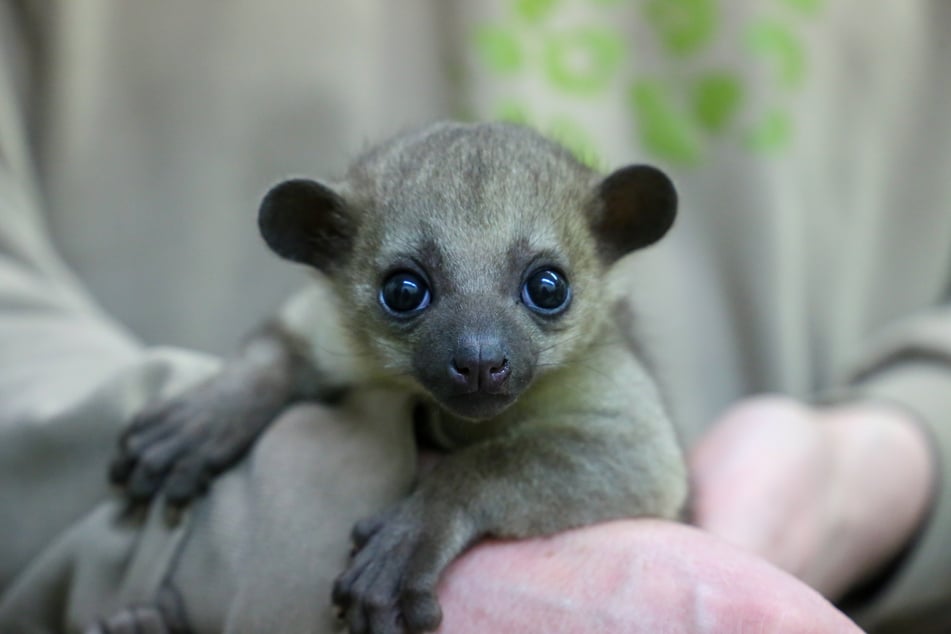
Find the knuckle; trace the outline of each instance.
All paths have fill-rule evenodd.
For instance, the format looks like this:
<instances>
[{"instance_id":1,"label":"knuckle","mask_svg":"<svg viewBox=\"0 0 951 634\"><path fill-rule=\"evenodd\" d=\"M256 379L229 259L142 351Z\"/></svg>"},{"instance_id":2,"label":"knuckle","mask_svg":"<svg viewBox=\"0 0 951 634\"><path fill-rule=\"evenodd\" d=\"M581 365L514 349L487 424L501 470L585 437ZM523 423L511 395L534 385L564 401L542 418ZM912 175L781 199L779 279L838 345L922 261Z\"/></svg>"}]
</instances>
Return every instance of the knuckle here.
<instances>
[{"instance_id":1,"label":"knuckle","mask_svg":"<svg viewBox=\"0 0 951 634\"><path fill-rule=\"evenodd\" d=\"M138 460L137 469L143 475L149 477L153 477L158 475L163 472L165 466L164 462L160 460L158 456L146 453L140 456Z\"/></svg>"},{"instance_id":2,"label":"knuckle","mask_svg":"<svg viewBox=\"0 0 951 634\"><path fill-rule=\"evenodd\" d=\"M169 419L169 414L172 410L167 402L149 406L133 416L129 431L133 433L162 423Z\"/></svg>"},{"instance_id":3,"label":"knuckle","mask_svg":"<svg viewBox=\"0 0 951 634\"><path fill-rule=\"evenodd\" d=\"M387 612L393 609L395 603L392 597L386 592L374 588L366 591L359 599L359 603L371 614L378 616Z\"/></svg>"},{"instance_id":4,"label":"knuckle","mask_svg":"<svg viewBox=\"0 0 951 634\"><path fill-rule=\"evenodd\" d=\"M351 532L351 536L353 540L359 543L365 542L375 531L379 521L374 517L361 520L356 523Z\"/></svg>"}]
</instances>

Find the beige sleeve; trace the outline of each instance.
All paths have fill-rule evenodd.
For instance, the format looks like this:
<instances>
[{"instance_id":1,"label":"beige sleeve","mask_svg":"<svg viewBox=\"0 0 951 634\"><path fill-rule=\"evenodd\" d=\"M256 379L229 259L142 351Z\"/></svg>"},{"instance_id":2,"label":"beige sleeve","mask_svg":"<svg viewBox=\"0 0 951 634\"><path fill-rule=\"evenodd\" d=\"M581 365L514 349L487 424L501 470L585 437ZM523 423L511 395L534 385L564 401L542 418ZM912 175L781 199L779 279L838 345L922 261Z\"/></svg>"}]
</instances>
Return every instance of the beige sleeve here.
<instances>
[{"instance_id":1,"label":"beige sleeve","mask_svg":"<svg viewBox=\"0 0 951 634\"><path fill-rule=\"evenodd\" d=\"M860 397L886 401L901 406L918 418L931 435L938 470L932 510L920 533L885 579L869 596L863 597L854 613L860 624L877 632L907 632L911 622L917 632L924 622L933 621L937 631L945 631L951 621L946 610L951 603L951 465L951 306L943 306L896 325L879 338L856 373L852 387Z\"/></svg>"},{"instance_id":2,"label":"beige sleeve","mask_svg":"<svg viewBox=\"0 0 951 634\"><path fill-rule=\"evenodd\" d=\"M184 529L170 530L154 520L134 528L116 522L120 503L106 483L106 469L119 431L131 414L147 401L208 373L215 366L211 360L183 352L145 350L117 325L102 314L57 256L46 233L23 120L32 53L25 39L17 3L0 3L0 632L74 632L99 611L128 600L142 601L153 589Z\"/></svg>"},{"instance_id":3,"label":"beige sleeve","mask_svg":"<svg viewBox=\"0 0 951 634\"><path fill-rule=\"evenodd\" d=\"M32 172L21 107L25 85L14 82L14 65L30 62L10 3L0 3L0 633L76 633L129 607L165 605L163 598L176 596L176 616L184 617L195 633L290 632L325 634L336 627L329 608L330 584L345 562L351 523L404 493L416 469L411 427L396 420L409 414L401 397L382 395L341 410L307 406L288 409L246 461L217 481L212 491L177 523L170 522L160 502L139 516L127 515L122 497L108 486L106 475L120 429L149 401L177 392L213 373L217 360L187 351L143 347L99 309L56 255L47 235Z\"/></svg>"}]
</instances>

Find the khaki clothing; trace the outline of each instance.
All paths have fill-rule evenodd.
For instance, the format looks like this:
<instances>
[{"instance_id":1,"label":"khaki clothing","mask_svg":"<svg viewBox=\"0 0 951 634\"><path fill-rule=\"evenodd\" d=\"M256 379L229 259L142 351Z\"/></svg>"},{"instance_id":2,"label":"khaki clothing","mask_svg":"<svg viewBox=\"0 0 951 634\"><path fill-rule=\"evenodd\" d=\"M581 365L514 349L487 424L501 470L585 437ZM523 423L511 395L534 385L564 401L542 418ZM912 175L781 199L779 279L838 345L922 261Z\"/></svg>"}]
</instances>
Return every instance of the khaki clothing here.
<instances>
[{"instance_id":1,"label":"khaki clothing","mask_svg":"<svg viewBox=\"0 0 951 634\"><path fill-rule=\"evenodd\" d=\"M310 404L289 410L248 459L217 482L208 499L170 528L157 509L142 523L121 520L121 500L104 482L117 433L144 404L210 375L223 354L306 278L267 253L256 234L254 210L266 186L293 173L333 178L364 145L396 130L440 117L506 118L531 122L605 169L638 160L660 164L677 183L682 205L675 230L660 244L625 261L624 287L636 300L638 324L688 444L730 403L749 394L775 391L806 399L866 397L894 401L918 415L931 431L942 463L951 461L951 40L951 4L941 0L868 4L862 0L541 2L407 0L403 2L127 2L81 1L0 3L0 632L78 632L89 620L129 604L153 602L161 587L176 587L196 632L329 632L323 598L345 558L349 523L405 491L412 476L413 450L398 397L386 394L336 413ZM945 631L951 607L951 485L943 483L924 533L878 594L854 615L870 631Z\"/></svg>"}]
</instances>

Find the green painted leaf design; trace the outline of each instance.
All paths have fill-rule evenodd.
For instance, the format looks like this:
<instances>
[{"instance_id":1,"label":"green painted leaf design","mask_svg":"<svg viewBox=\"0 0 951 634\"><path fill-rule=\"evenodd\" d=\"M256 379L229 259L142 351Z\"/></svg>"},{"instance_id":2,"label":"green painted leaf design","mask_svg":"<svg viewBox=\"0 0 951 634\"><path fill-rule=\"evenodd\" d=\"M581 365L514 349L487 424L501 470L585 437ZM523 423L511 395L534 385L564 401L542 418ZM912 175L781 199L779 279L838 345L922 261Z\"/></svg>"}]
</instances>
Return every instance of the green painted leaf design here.
<instances>
[{"instance_id":1,"label":"green painted leaf design","mask_svg":"<svg viewBox=\"0 0 951 634\"><path fill-rule=\"evenodd\" d=\"M802 45L795 35L782 24L774 21L758 21L749 27L747 34L747 42L750 49L754 54L770 58L775 65L781 82L786 88L794 88L800 85L805 76L806 68L806 56Z\"/></svg>"},{"instance_id":2,"label":"green painted leaf design","mask_svg":"<svg viewBox=\"0 0 951 634\"><path fill-rule=\"evenodd\" d=\"M688 55L696 52L710 42L718 27L719 17L715 0L651 0L644 5L645 17L658 33L662 42L669 52L682 56Z\"/></svg>"},{"instance_id":3,"label":"green painted leaf design","mask_svg":"<svg viewBox=\"0 0 951 634\"><path fill-rule=\"evenodd\" d=\"M676 109L673 101L662 83L656 80L639 80L633 85L630 92L630 102L637 125L641 142L647 150L672 162L691 165L697 163L701 154L701 139L696 126L691 119Z\"/></svg>"},{"instance_id":4,"label":"green painted leaf design","mask_svg":"<svg viewBox=\"0 0 951 634\"><path fill-rule=\"evenodd\" d=\"M472 38L478 55L488 68L496 72L508 74L517 71L522 67L524 55L518 36L514 31L503 27L492 25L483 25L476 28Z\"/></svg>"},{"instance_id":5,"label":"green painted leaf design","mask_svg":"<svg viewBox=\"0 0 951 634\"><path fill-rule=\"evenodd\" d=\"M813 15L819 12L822 8L823 0L780 0L785 4L807 15Z\"/></svg>"},{"instance_id":6,"label":"green painted leaf design","mask_svg":"<svg viewBox=\"0 0 951 634\"><path fill-rule=\"evenodd\" d=\"M558 0L514 0L514 10L516 15L522 19L529 22L537 22L547 17L552 11L558 3Z\"/></svg>"},{"instance_id":7,"label":"green painted leaf design","mask_svg":"<svg viewBox=\"0 0 951 634\"><path fill-rule=\"evenodd\" d=\"M780 110L773 110L766 114L758 124L752 128L748 134L746 144L752 151L771 152L782 149L788 145L791 140L793 127L792 120L788 112Z\"/></svg>"},{"instance_id":8,"label":"green painted leaf design","mask_svg":"<svg viewBox=\"0 0 951 634\"><path fill-rule=\"evenodd\" d=\"M700 126L712 133L719 133L728 126L740 108L743 97L743 88L740 78L732 73L724 72L708 74L699 78L693 86L692 97L694 115Z\"/></svg>"},{"instance_id":9,"label":"green painted leaf design","mask_svg":"<svg viewBox=\"0 0 951 634\"><path fill-rule=\"evenodd\" d=\"M604 90L613 78L623 57L624 43L618 34L606 29L586 28L579 28L572 31L550 35L546 40L544 47L544 65L546 76L551 84L564 92L579 95L595 94Z\"/></svg>"}]
</instances>

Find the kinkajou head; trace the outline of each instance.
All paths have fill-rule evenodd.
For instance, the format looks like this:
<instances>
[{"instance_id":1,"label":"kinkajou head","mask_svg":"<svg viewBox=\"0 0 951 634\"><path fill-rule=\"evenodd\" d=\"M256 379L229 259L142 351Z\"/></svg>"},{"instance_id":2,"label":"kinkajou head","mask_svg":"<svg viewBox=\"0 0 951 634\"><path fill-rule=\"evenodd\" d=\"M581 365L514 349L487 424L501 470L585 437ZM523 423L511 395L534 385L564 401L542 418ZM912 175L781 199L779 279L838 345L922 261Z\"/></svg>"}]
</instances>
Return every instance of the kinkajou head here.
<instances>
[{"instance_id":1,"label":"kinkajou head","mask_svg":"<svg viewBox=\"0 0 951 634\"><path fill-rule=\"evenodd\" d=\"M283 182L271 189L260 206L259 225L267 244L282 257L315 267L331 278L339 296L341 310L356 342L386 376L427 393L449 412L466 419L489 419L506 409L541 375L583 356L611 310L603 273L620 256L661 239L674 222L677 196L669 179L656 168L640 165L624 167L604 178L574 158L567 150L525 127L507 124L443 124L402 135L357 159L340 183L330 184L300 179Z\"/></svg>"}]
</instances>

